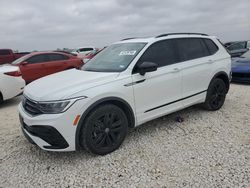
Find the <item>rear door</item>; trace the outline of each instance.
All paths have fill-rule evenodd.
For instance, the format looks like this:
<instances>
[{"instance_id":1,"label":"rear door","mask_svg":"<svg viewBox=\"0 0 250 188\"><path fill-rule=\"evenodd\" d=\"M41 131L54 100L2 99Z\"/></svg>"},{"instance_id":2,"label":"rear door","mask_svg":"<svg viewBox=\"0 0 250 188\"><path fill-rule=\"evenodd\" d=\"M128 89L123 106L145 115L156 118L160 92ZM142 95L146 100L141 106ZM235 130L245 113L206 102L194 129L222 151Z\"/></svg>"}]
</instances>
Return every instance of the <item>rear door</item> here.
<instances>
[{"instance_id":1,"label":"rear door","mask_svg":"<svg viewBox=\"0 0 250 188\"><path fill-rule=\"evenodd\" d=\"M176 53L174 42L174 40L163 40L165 41L160 41L153 44L146 50L137 63L134 68L132 76L133 81L132 85L134 89L134 95L136 108L137 118L137 122L140 124L154 118L159 117L163 115L174 111L178 109L182 108L182 103L178 100L182 97L181 88L181 75L180 66L178 63L179 60ZM147 73L143 76L138 73L137 68L139 64L144 62L153 62L158 64L158 67L157 71Z\"/></svg>"},{"instance_id":2,"label":"rear door","mask_svg":"<svg viewBox=\"0 0 250 188\"><path fill-rule=\"evenodd\" d=\"M62 54L50 53L52 54L48 54L48 59L49 59L45 66L46 70L46 75L49 75L55 73L74 67L72 64L72 67L69 66L69 61L70 61L68 56Z\"/></svg>"},{"instance_id":3,"label":"rear door","mask_svg":"<svg viewBox=\"0 0 250 188\"><path fill-rule=\"evenodd\" d=\"M208 86L211 79L211 66L215 59L211 56L205 43L202 38L179 38L181 39L176 39L177 47L182 63L181 62L182 76L182 92L183 96L182 97L184 106L188 106L195 103L202 98L206 92Z\"/></svg>"},{"instance_id":4,"label":"rear door","mask_svg":"<svg viewBox=\"0 0 250 188\"><path fill-rule=\"evenodd\" d=\"M26 64L22 64L22 62L19 66L21 71L24 79L26 82L30 82L42 77L46 75L45 63L48 61L48 56L45 54L39 54L31 57L26 60Z\"/></svg>"}]
</instances>

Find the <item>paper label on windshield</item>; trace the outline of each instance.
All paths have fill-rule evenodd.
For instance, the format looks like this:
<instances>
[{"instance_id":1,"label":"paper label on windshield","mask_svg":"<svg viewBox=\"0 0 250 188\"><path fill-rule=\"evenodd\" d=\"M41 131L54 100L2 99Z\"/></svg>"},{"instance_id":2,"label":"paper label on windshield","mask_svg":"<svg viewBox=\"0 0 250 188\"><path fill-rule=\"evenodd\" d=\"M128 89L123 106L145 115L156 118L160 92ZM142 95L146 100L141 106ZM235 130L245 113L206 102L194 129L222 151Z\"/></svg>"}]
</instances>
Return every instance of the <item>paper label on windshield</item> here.
<instances>
[{"instance_id":1,"label":"paper label on windshield","mask_svg":"<svg viewBox=\"0 0 250 188\"><path fill-rule=\"evenodd\" d=\"M121 51L119 54L119 56L124 56L127 55L125 56L129 55L132 56L136 54L136 51Z\"/></svg>"}]
</instances>

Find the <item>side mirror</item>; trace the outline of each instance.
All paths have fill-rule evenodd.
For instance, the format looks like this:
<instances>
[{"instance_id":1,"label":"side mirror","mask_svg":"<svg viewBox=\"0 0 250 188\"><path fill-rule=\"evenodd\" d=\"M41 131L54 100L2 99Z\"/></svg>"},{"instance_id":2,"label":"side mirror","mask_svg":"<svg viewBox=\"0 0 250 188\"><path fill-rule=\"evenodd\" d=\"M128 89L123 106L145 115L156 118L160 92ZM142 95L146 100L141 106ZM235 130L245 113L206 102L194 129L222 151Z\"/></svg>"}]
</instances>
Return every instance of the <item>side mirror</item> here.
<instances>
[{"instance_id":1,"label":"side mirror","mask_svg":"<svg viewBox=\"0 0 250 188\"><path fill-rule=\"evenodd\" d=\"M145 75L146 72L152 72L157 70L158 65L156 63L150 62L144 62L138 66L138 71L140 74L141 75Z\"/></svg>"},{"instance_id":2,"label":"side mirror","mask_svg":"<svg viewBox=\"0 0 250 188\"><path fill-rule=\"evenodd\" d=\"M26 61L25 61L20 64L24 66L28 64L28 62Z\"/></svg>"}]
</instances>

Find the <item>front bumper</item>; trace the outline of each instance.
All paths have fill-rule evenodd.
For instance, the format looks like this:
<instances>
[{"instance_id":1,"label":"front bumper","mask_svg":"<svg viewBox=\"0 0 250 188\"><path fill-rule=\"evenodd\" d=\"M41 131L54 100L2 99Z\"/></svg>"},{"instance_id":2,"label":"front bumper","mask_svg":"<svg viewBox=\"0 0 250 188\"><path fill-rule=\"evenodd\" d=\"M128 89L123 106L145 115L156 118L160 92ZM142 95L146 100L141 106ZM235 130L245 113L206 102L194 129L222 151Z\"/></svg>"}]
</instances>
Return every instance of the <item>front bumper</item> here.
<instances>
[{"instance_id":1,"label":"front bumper","mask_svg":"<svg viewBox=\"0 0 250 188\"><path fill-rule=\"evenodd\" d=\"M76 132L77 126L74 125L74 121L77 115L80 115L86 110L84 106L89 99L84 99L75 102L66 112L59 114L45 114L34 116L27 113L20 103L18 108L20 116L21 128L24 133L25 137L32 143L34 143L44 150L53 151L76 151Z\"/></svg>"},{"instance_id":2,"label":"front bumper","mask_svg":"<svg viewBox=\"0 0 250 188\"><path fill-rule=\"evenodd\" d=\"M232 82L239 82L246 83L250 83L250 73L239 73L233 72L232 75Z\"/></svg>"},{"instance_id":3,"label":"front bumper","mask_svg":"<svg viewBox=\"0 0 250 188\"><path fill-rule=\"evenodd\" d=\"M47 149L66 149L69 145L65 139L63 137L54 127L48 126L41 126L37 125L29 126L24 123L22 119L22 117L20 117L20 120L22 127L21 127L25 137L32 143L34 143L34 142L30 136L30 135L33 136L37 137L43 140L49 144L50 145L44 145L43 147Z\"/></svg>"}]
</instances>

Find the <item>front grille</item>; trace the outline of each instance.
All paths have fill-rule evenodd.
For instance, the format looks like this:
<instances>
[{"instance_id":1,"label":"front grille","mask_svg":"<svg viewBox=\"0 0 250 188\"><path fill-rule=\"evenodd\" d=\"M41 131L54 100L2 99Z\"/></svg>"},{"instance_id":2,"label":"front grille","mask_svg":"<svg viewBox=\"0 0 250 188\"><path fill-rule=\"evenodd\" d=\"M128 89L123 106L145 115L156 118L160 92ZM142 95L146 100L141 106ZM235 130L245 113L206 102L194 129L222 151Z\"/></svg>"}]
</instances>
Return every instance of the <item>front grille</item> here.
<instances>
[{"instance_id":1,"label":"front grille","mask_svg":"<svg viewBox=\"0 0 250 188\"><path fill-rule=\"evenodd\" d=\"M38 103L31 100L25 97L24 96L22 103L23 107L25 110L27 112L32 115L38 115L42 114L42 112L39 108L39 104Z\"/></svg>"}]
</instances>

